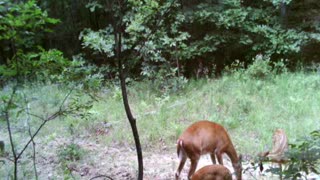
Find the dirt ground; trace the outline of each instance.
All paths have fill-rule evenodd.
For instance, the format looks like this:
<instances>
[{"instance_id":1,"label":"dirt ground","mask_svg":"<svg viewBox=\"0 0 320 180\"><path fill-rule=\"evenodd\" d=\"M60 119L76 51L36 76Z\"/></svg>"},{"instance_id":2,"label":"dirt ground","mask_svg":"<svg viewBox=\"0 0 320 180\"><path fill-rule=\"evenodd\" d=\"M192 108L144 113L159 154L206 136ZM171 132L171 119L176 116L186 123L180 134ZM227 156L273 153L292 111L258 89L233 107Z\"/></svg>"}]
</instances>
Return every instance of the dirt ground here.
<instances>
[{"instance_id":1,"label":"dirt ground","mask_svg":"<svg viewBox=\"0 0 320 180\"><path fill-rule=\"evenodd\" d=\"M72 172L72 179L81 180L89 180L93 179L98 180L108 179L103 177L97 178L93 178L100 175L108 176L115 180L135 180L136 178L138 166L135 148L133 145L126 144L108 143L103 142L103 138L92 136L84 136L75 138L74 143L78 144L85 152L82 158L78 161L72 162L68 162L66 171L62 169L61 161L57 154L58 147L65 145L70 144L70 140L63 137L47 140L43 139L37 141L37 171L40 180L55 180L70 179L69 172ZM144 180L174 180L175 172L179 162L177 157L175 144L170 145L170 147L163 145L150 146L143 149L144 165ZM244 156L243 169L251 169L245 171L242 176L244 180L278 180L279 177L266 172L260 173L257 168L255 171L249 161L248 157ZM197 170L206 165L212 164L210 157L207 154L200 159ZM191 163L188 160L181 174L181 180L186 180L188 171ZM228 158L224 155L224 164L233 174L233 178L235 180L234 171ZM307 180L320 180L320 175L310 175ZM29 155L23 159L29 162L31 170L32 168L31 158ZM269 164L265 164L265 169L268 169Z\"/></svg>"},{"instance_id":2,"label":"dirt ground","mask_svg":"<svg viewBox=\"0 0 320 180\"><path fill-rule=\"evenodd\" d=\"M102 145L99 141L100 140L94 141L84 138L77 143L86 151L86 155L80 161L68 164L68 169L72 171L75 179L80 179L87 180L100 175L106 175L115 180L132 180L136 179L136 171L138 168L135 148L132 146L120 144L109 146ZM173 180L175 172L179 162L176 153L175 145L174 144L169 148L165 146L158 148L153 151L149 150L144 151L144 180ZM64 179L56 152L54 150L58 146L68 142L61 138L50 142L42 147L43 151L38 156L38 160L37 160L40 179ZM276 175L272 175L252 170L244 172L243 177L244 180L259 180L280 179ZM200 161L197 168L198 169L211 163L209 156L203 156ZM191 163L188 160L181 174L181 180L186 180L188 171ZM225 156L224 161L226 166L233 172L233 169L227 157ZM252 166L244 161L243 168L245 169ZM316 180L320 179L319 175L313 177L307 178ZM99 180L106 179L107 178L94 178Z\"/></svg>"}]
</instances>

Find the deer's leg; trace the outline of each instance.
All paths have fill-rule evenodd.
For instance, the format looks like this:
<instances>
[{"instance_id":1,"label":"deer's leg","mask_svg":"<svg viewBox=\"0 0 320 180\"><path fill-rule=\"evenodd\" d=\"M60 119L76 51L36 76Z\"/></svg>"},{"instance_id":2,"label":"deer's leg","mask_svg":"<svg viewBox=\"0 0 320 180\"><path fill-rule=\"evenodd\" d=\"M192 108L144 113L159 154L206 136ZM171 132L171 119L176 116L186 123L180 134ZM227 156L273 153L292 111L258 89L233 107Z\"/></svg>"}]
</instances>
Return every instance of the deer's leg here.
<instances>
[{"instance_id":1,"label":"deer's leg","mask_svg":"<svg viewBox=\"0 0 320 180\"><path fill-rule=\"evenodd\" d=\"M215 152L214 152L210 154L211 159L213 164L216 164Z\"/></svg>"},{"instance_id":2,"label":"deer's leg","mask_svg":"<svg viewBox=\"0 0 320 180\"><path fill-rule=\"evenodd\" d=\"M217 150L216 153L216 154L219 164L223 165L222 151L221 150Z\"/></svg>"},{"instance_id":3,"label":"deer's leg","mask_svg":"<svg viewBox=\"0 0 320 180\"><path fill-rule=\"evenodd\" d=\"M280 180L282 180L282 165L283 164L279 163L280 176Z\"/></svg>"},{"instance_id":4,"label":"deer's leg","mask_svg":"<svg viewBox=\"0 0 320 180\"><path fill-rule=\"evenodd\" d=\"M180 157L178 158L180 158L180 162L177 170L175 175L176 179L177 180L178 180L181 172L184 166L187 159L187 157L185 153L181 153Z\"/></svg>"},{"instance_id":5,"label":"deer's leg","mask_svg":"<svg viewBox=\"0 0 320 180\"><path fill-rule=\"evenodd\" d=\"M191 165L188 175L188 179L190 180L192 175L193 175L196 169L198 162L200 158L200 156L196 156L196 157L190 159L191 161Z\"/></svg>"}]
</instances>

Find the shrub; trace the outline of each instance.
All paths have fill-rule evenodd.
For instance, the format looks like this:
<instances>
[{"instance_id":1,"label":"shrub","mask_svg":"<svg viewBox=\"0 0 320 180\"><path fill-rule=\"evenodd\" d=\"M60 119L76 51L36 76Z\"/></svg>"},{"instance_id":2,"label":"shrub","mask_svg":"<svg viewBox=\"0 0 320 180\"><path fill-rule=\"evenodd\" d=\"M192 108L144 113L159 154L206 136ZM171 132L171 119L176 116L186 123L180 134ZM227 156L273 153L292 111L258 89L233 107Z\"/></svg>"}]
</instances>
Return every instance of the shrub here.
<instances>
[{"instance_id":1,"label":"shrub","mask_svg":"<svg viewBox=\"0 0 320 180\"><path fill-rule=\"evenodd\" d=\"M62 162L73 161L77 161L81 159L84 154L84 150L78 145L74 143L73 143L66 145L59 148L57 153L58 153L59 160Z\"/></svg>"},{"instance_id":2,"label":"shrub","mask_svg":"<svg viewBox=\"0 0 320 180\"><path fill-rule=\"evenodd\" d=\"M295 144L290 144L290 149L288 153L289 160L289 164L288 169L284 171L285 177L285 178L296 179L303 177L307 179L306 175L310 174L312 172L316 174L320 174L320 130L315 131L311 132L309 136L299 141Z\"/></svg>"},{"instance_id":3,"label":"shrub","mask_svg":"<svg viewBox=\"0 0 320 180\"><path fill-rule=\"evenodd\" d=\"M184 76L179 76L176 68L166 67L161 67L161 68L156 71L157 70L148 70L144 69L142 73L147 78L152 80L152 86L154 90L159 90L162 91L160 92L165 94L168 93L172 93L177 92L185 87L185 86L188 81Z\"/></svg>"},{"instance_id":4,"label":"shrub","mask_svg":"<svg viewBox=\"0 0 320 180\"><path fill-rule=\"evenodd\" d=\"M249 78L265 79L265 78L269 77L272 73L272 68L270 65L270 59L268 56L264 56L260 54L253 59L253 63L252 64L248 66L247 70L245 71L245 75Z\"/></svg>"},{"instance_id":5,"label":"shrub","mask_svg":"<svg viewBox=\"0 0 320 180\"><path fill-rule=\"evenodd\" d=\"M82 85L84 89L89 90L98 90L102 85L104 79L104 75L105 75L112 71L113 70L107 67L99 67L95 65L87 63L87 62L89 62L80 55L76 55L78 56L74 56L69 66L66 66L60 74L56 74L53 78L53 80L60 83L81 82Z\"/></svg>"},{"instance_id":6,"label":"shrub","mask_svg":"<svg viewBox=\"0 0 320 180\"><path fill-rule=\"evenodd\" d=\"M238 61L240 60L235 60L231 65L226 67L225 70L226 73L231 75L236 78L253 79L251 78L258 79L267 79L274 75L288 72L288 70L286 64L286 60L281 59L281 60L273 62L270 59L270 57L266 55L258 54L253 60L252 64L249 64L247 68L246 69L244 62Z\"/></svg>"},{"instance_id":7,"label":"shrub","mask_svg":"<svg viewBox=\"0 0 320 180\"><path fill-rule=\"evenodd\" d=\"M67 67L71 65L70 61L63 57L63 53L59 50L53 49L47 51L41 48L39 52L22 53L22 51L17 53L15 57L5 65L0 65L0 76L4 77L9 79L15 77L23 78L25 80L36 80L45 81L52 80L54 76L62 73L65 67Z\"/></svg>"}]
</instances>

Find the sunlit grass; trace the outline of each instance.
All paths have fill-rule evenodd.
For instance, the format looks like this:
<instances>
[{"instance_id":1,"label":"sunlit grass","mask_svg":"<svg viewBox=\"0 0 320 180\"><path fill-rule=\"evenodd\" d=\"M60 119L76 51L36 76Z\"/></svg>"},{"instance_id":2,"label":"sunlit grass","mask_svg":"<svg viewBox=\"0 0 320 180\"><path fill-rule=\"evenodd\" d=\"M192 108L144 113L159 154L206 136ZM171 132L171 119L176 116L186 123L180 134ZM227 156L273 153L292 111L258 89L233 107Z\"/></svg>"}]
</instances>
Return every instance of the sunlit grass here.
<instances>
[{"instance_id":1,"label":"sunlit grass","mask_svg":"<svg viewBox=\"0 0 320 180\"><path fill-rule=\"evenodd\" d=\"M271 145L273 131L277 128L282 128L286 131L290 142L316 129L320 128L318 121L320 116L320 79L318 74L293 73L285 73L265 80L249 79L240 79L232 75L227 75L217 79L190 80L184 89L178 92L162 94L154 90L150 82L135 82L128 86L129 101L133 114L136 118L142 144L145 149L158 147L159 144L164 143L171 148L175 147L176 139L188 125L198 120L206 119L220 123L227 129L238 151L244 154L255 154ZM49 141L58 136L70 137L70 125L75 129L76 135L95 134L98 129L108 129L108 134L103 138L105 143L115 142L128 144L133 144L132 132L123 107L120 88L113 86L109 86L97 93L99 101L94 102L94 107L90 110L91 116L87 121L77 117L70 117L60 118L51 122L41 131L39 139ZM62 100L68 92L65 88L55 85L41 85L28 87L24 90L30 99L34 100L30 105L33 113L46 115L58 108ZM5 129L1 128L1 136L7 138ZM17 125L23 126L22 119ZM34 119L35 128L38 120ZM0 127L6 126L3 121ZM84 94L83 98L87 98Z\"/></svg>"},{"instance_id":2,"label":"sunlit grass","mask_svg":"<svg viewBox=\"0 0 320 180\"><path fill-rule=\"evenodd\" d=\"M186 127L196 120L207 119L220 123L226 127L230 133L235 144L242 153L249 154L256 153L257 150L261 151L267 146L271 146L272 134L276 128L281 128L285 130L289 137L289 141L292 142L299 137L303 136L316 129L320 128L317 122L320 110L320 94L318 90L320 86L320 80L317 74L294 73L294 74L287 73L287 74L278 75L271 79L263 80L245 80L237 79L232 76L226 76L220 79L214 80L205 80L191 81L183 91L177 94L172 94L162 97L158 97L154 95L146 89L142 92L138 92L133 89L129 88L131 95L129 99L133 110L137 118L137 122L142 140L142 144L156 144L159 139L164 139L169 143L174 144L177 137L183 130ZM128 129L121 131L117 131L117 133L125 133ZM136 95L145 92L146 96ZM127 119L123 119L125 123Z\"/></svg>"}]
</instances>

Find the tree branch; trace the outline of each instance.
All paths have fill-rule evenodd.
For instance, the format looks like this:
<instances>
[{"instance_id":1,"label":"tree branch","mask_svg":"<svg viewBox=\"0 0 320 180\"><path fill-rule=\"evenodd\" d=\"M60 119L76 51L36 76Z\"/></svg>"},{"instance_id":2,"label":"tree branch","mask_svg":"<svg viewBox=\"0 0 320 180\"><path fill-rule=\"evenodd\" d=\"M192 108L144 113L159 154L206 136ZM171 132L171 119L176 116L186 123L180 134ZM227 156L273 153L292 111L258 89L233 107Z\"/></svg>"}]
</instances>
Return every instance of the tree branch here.
<instances>
[{"instance_id":1,"label":"tree branch","mask_svg":"<svg viewBox=\"0 0 320 180\"><path fill-rule=\"evenodd\" d=\"M67 95L66 95L59 108L59 111L56 112L49 117L45 119L40 116L35 116L37 117L43 120L43 121L40 126L39 126L34 134L33 134L28 142L24 147L16 158L19 159L23 153L29 145L33 140L35 137L47 122L54 119L63 114L66 110L64 110L63 112L62 107L64 104L66 100L67 100L74 88L72 89L71 89ZM34 114L29 114L32 115Z\"/></svg>"},{"instance_id":2,"label":"tree branch","mask_svg":"<svg viewBox=\"0 0 320 180\"><path fill-rule=\"evenodd\" d=\"M16 152L15 147L13 140L11 128L9 112L11 104L12 106L14 96L15 96L17 88L17 83L13 88L12 93L8 102L7 101L7 106L4 111L5 117L7 124L7 129L9 134L9 138L11 147L12 155L13 153L14 170L14 180L18 179L17 178L17 170L18 172L17 165L18 161Z\"/></svg>"},{"instance_id":3,"label":"tree branch","mask_svg":"<svg viewBox=\"0 0 320 180\"><path fill-rule=\"evenodd\" d=\"M27 100L27 98L25 94L26 93L23 93L25 102L26 104L26 110L27 118L28 132L30 137L32 137L32 135L30 123L31 118L29 112L30 114L30 109L29 104ZM35 175L35 179L38 180L38 176L36 164L36 147L35 147L36 145L34 141L35 140L32 140L33 150L33 157L32 155L33 163L34 171Z\"/></svg>"}]
</instances>

